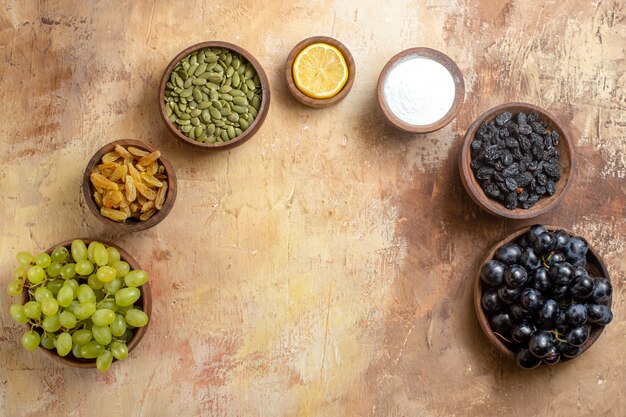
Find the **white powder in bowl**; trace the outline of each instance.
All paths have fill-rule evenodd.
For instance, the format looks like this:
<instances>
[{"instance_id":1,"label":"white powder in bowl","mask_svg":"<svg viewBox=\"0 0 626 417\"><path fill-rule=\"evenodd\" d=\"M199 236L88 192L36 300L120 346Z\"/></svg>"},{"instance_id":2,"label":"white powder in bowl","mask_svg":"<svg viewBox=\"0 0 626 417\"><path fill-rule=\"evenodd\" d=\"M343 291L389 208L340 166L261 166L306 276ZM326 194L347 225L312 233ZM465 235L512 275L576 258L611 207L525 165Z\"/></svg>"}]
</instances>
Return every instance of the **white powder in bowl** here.
<instances>
[{"instance_id":1,"label":"white powder in bowl","mask_svg":"<svg viewBox=\"0 0 626 417\"><path fill-rule=\"evenodd\" d=\"M408 56L395 63L390 70L384 81L383 88L384 99L389 110L399 119L407 124L420 126L432 124L442 119L448 112L452 106L455 98L455 84L451 73L445 66L431 59L419 56Z\"/></svg>"}]
</instances>

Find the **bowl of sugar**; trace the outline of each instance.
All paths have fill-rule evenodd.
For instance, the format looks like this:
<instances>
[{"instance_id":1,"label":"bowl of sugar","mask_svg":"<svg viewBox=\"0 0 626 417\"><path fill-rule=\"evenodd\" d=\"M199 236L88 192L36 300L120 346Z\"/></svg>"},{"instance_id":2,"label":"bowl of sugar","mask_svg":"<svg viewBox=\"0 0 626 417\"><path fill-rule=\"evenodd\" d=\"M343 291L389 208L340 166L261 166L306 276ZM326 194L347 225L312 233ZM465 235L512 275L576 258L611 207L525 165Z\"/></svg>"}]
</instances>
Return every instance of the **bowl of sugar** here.
<instances>
[{"instance_id":1,"label":"bowl of sugar","mask_svg":"<svg viewBox=\"0 0 626 417\"><path fill-rule=\"evenodd\" d=\"M402 130L411 133L428 133L441 129L452 121L460 109L464 99L465 89L462 73L455 62L446 55L434 49L420 47L404 50L390 59L382 70L378 80L377 89L378 101L382 111L386 117L393 125Z\"/></svg>"}]
</instances>

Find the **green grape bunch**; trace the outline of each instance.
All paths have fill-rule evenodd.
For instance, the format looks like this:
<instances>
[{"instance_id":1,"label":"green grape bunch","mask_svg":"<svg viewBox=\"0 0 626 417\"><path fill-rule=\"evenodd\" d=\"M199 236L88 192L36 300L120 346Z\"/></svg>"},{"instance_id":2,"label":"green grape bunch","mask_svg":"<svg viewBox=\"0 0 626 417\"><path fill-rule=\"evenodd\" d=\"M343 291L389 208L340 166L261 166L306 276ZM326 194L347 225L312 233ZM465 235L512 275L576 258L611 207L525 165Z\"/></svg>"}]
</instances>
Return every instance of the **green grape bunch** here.
<instances>
[{"instance_id":1,"label":"green grape bunch","mask_svg":"<svg viewBox=\"0 0 626 417\"><path fill-rule=\"evenodd\" d=\"M88 246L82 240L74 240L69 247L58 246L50 253L40 253L35 256L27 252L18 252L16 258L20 266L14 270L12 279L7 286L7 294L18 298L26 288L29 296L25 304L17 303L11 305L10 314L17 323L30 325L30 329L23 334L21 342L25 349L33 351L40 346L49 350L55 350L59 356L95 360L97 369L103 372L107 371L114 359L123 360L128 356L127 344L132 338L136 329L148 325L149 316L136 303L141 297L141 286L147 282L148 274L142 270L132 270L130 264L121 259L118 249L93 240Z\"/></svg>"}]
</instances>

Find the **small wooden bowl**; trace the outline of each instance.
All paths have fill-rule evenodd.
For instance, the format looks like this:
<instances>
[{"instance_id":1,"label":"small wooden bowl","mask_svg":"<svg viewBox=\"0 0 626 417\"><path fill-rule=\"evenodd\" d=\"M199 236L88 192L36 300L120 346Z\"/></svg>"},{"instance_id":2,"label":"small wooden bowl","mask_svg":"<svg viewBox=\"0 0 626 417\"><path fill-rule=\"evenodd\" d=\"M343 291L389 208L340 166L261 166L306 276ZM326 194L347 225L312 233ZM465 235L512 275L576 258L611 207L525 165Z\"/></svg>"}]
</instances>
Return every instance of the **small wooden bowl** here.
<instances>
[{"instance_id":1,"label":"small wooden bowl","mask_svg":"<svg viewBox=\"0 0 626 417\"><path fill-rule=\"evenodd\" d=\"M81 368L96 368L96 359L91 359L75 358L70 351L67 356L63 357L57 354L56 350L50 350L40 346L41 350L54 359L66 365ZM141 291L141 296L135 304L141 307L141 308L151 319L152 300L149 282L146 283L140 287ZM118 246L99 239L97 240L102 243L107 247L111 246L116 248L120 253L120 259L126 261L130 266L132 270L141 269L139 263L127 252ZM135 328L135 333L131 339L127 344L129 355L134 349L144 336L150 323L150 319L145 327ZM46 253L51 254L54 249L59 246L67 247L70 251L70 246L74 239L58 243L47 250ZM30 300L28 290L25 286L22 295L22 305ZM87 245L95 239L87 239L79 238ZM28 329L32 327L27 325ZM114 362L118 360L114 358Z\"/></svg>"},{"instance_id":2,"label":"small wooden bowl","mask_svg":"<svg viewBox=\"0 0 626 417\"><path fill-rule=\"evenodd\" d=\"M468 194L477 205L489 213L502 218L515 219L527 219L536 217L548 211L556 206L570 188L574 174L574 152L572 140L568 132L558 120L549 112L534 105L526 103L513 102L497 106L489 110L477 118L466 132L458 161L459 171L462 182ZM561 178L557 183L557 189L553 196L540 198L536 204L528 209L517 208L513 210L508 210L499 202L488 197L478 183L471 168L471 144L477 131L482 124L488 122L504 111L509 111L514 115L520 112L530 113L535 112L539 114L539 120L547 123L549 129L554 129L560 134L560 140L557 148L560 152L560 162Z\"/></svg>"},{"instance_id":3,"label":"small wooden bowl","mask_svg":"<svg viewBox=\"0 0 626 417\"><path fill-rule=\"evenodd\" d=\"M160 113L162 119L170 133L182 142L192 145L198 149L211 151L231 149L242 144L255 135L262 125L268 113L271 98L269 81L263 68L259 62L250 52L239 46L231 43L220 41L205 41L189 47L185 49L173 58L166 68L161 78L158 97ZM196 51L203 49L212 47L219 48L226 48L240 55L252 64L261 81L261 91L262 95L260 108L256 117L251 125L240 135L229 141L214 144L198 142L188 137L178 130L170 120L166 113L164 97L166 85L173 69L179 61Z\"/></svg>"},{"instance_id":4,"label":"small wooden bowl","mask_svg":"<svg viewBox=\"0 0 626 417\"><path fill-rule=\"evenodd\" d=\"M484 291L487 287L480 278L482 269L487 262L493 258L498 248L507 243L513 243L521 236L529 231L529 227L524 227L508 236L494 245L488 252L481 263L475 277L474 288L474 304L477 317L481 328L491 343L500 351L513 360L517 360L515 354L506 341L495 335L491 328L486 314L483 310L481 300ZM610 281L609 273L601 256L589 245L585 268L591 277L604 277ZM592 325L589 337L587 341L582 347L581 354L594 344L604 330L604 326ZM576 236L576 234L569 230L554 226L545 226L550 231L563 230L572 236ZM612 304L612 296L607 303L603 303L610 308ZM563 357L559 363L572 359Z\"/></svg>"},{"instance_id":5,"label":"small wooden bowl","mask_svg":"<svg viewBox=\"0 0 626 417\"><path fill-rule=\"evenodd\" d=\"M322 36L315 36L303 40L296 45L289 54L285 67L285 74L288 88L290 92L296 100L305 105L314 108L323 108L331 106L343 100L349 93L353 85L356 74L356 66L352 55L345 45L333 38ZM348 78L345 85L335 96L325 99L317 99L309 97L300 91L296 85L293 76L292 68L296 57L306 47L315 43L324 43L333 46L339 50L343 56L348 67Z\"/></svg>"},{"instance_id":6,"label":"small wooden bowl","mask_svg":"<svg viewBox=\"0 0 626 417\"><path fill-rule=\"evenodd\" d=\"M377 86L377 95L379 105L383 113L390 123L402 130L409 133L419 133L421 134L433 132L442 128L451 122L457 115L464 101L465 89L464 80L461 71L455 62L446 55L439 51L429 48L419 47L404 50L392 57L383 68L379 76ZM391 111L386 102L384 95L384 84L389 73L395 64L410 56L427 58L437 62L445 67L451 73L455 86L455 97L452 105L448 112L439 120L431 124L425 125L413 125L402 121Z\"/></svg>"},{"instance_id":7,"label":"small wooden bowl","mask_svg":"<svg viewBox=\"0 0 626 417\"><path fill-rule=\"evenodd\" d=\"M146 221L142 221L133 218L127 219L124 223L116 222L101 215L98 207L93 197L93 191L90 180L90 176L92 171L95 166L101 163L101 159L103 155L114 150L115 146L118 144L125 147L132 146L151 152L156 150L153 146L145 142L129 139L123 139L109 143L98 150L92 157L88 163L84 172L82 185L83 193L86 203L92 213L104 224L114 230L121 232L134 232L148 229L158 224L168 215L172 208L176 199L177 193L177 181L175 172L169 161L162 156L157 161L165 167L165 174L167 175L168 187L166 198L162 208Z\"/></svg>"}]
</instances>

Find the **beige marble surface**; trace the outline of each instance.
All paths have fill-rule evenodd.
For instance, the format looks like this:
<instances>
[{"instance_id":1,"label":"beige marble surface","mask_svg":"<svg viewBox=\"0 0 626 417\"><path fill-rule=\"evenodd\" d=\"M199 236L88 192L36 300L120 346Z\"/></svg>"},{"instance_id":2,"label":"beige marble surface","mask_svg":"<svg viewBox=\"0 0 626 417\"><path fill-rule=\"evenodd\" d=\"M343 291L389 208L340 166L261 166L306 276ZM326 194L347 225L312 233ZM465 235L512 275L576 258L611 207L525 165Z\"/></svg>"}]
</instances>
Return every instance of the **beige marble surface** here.
<instances>
[{"instance_id":1,"label":"beige marble surface","mask_svg":"<svg viewBox=\"0 0 626 417\"><path fill-rule=\"evenodd\" d=\"M28 353L18 344L22 329L9 318L9 296L0 294L0 415L5 416L274 416L624 416L626 309L624 302L626 267L626 59L626 8L621 0L481 1L476 0L424 1L156 1L1 1L0 8L0 265L6 285L18 250L42 250L59 241L79 236L110 239L129 251L151 274L155 309L147 335L128 360L113 365L108 373L62 367L40 352ZM578 177L562 205L536 221L562 225L586 236L604 255L615 286L614 320L594 347L577 360L551 369L522 372L495 351L480 332L471 301L472 279L485 250L509 232L532 222L501 221L482 212L464 194L455 163L464 131L478 114L497 104L511 100L531 101L552 111L571 128L576 145ZM158 115L156 86L166 65L183 47L213 38L243 45L261 61L271 81L272 101L268 118L258 134L242 147L223 153L201 154L169 137ZM178 176L178 201L166 221L143 233L116 235L106 230L81 202L80 183L86 161L102 145L117 138L135 138L153 143L172 161ZM468 93L458 118L441 131L424 136L401 134L385 123L375 101L376 78L387 60L400 50L415 46L435 47L452 57L463 71ZM289 96L283 77L284 62L293 45L311 35L330 35L344 42L353 53L358 71L353 91L342 103L325 110L306 109Z\"/></svg>"}]
</instances>

